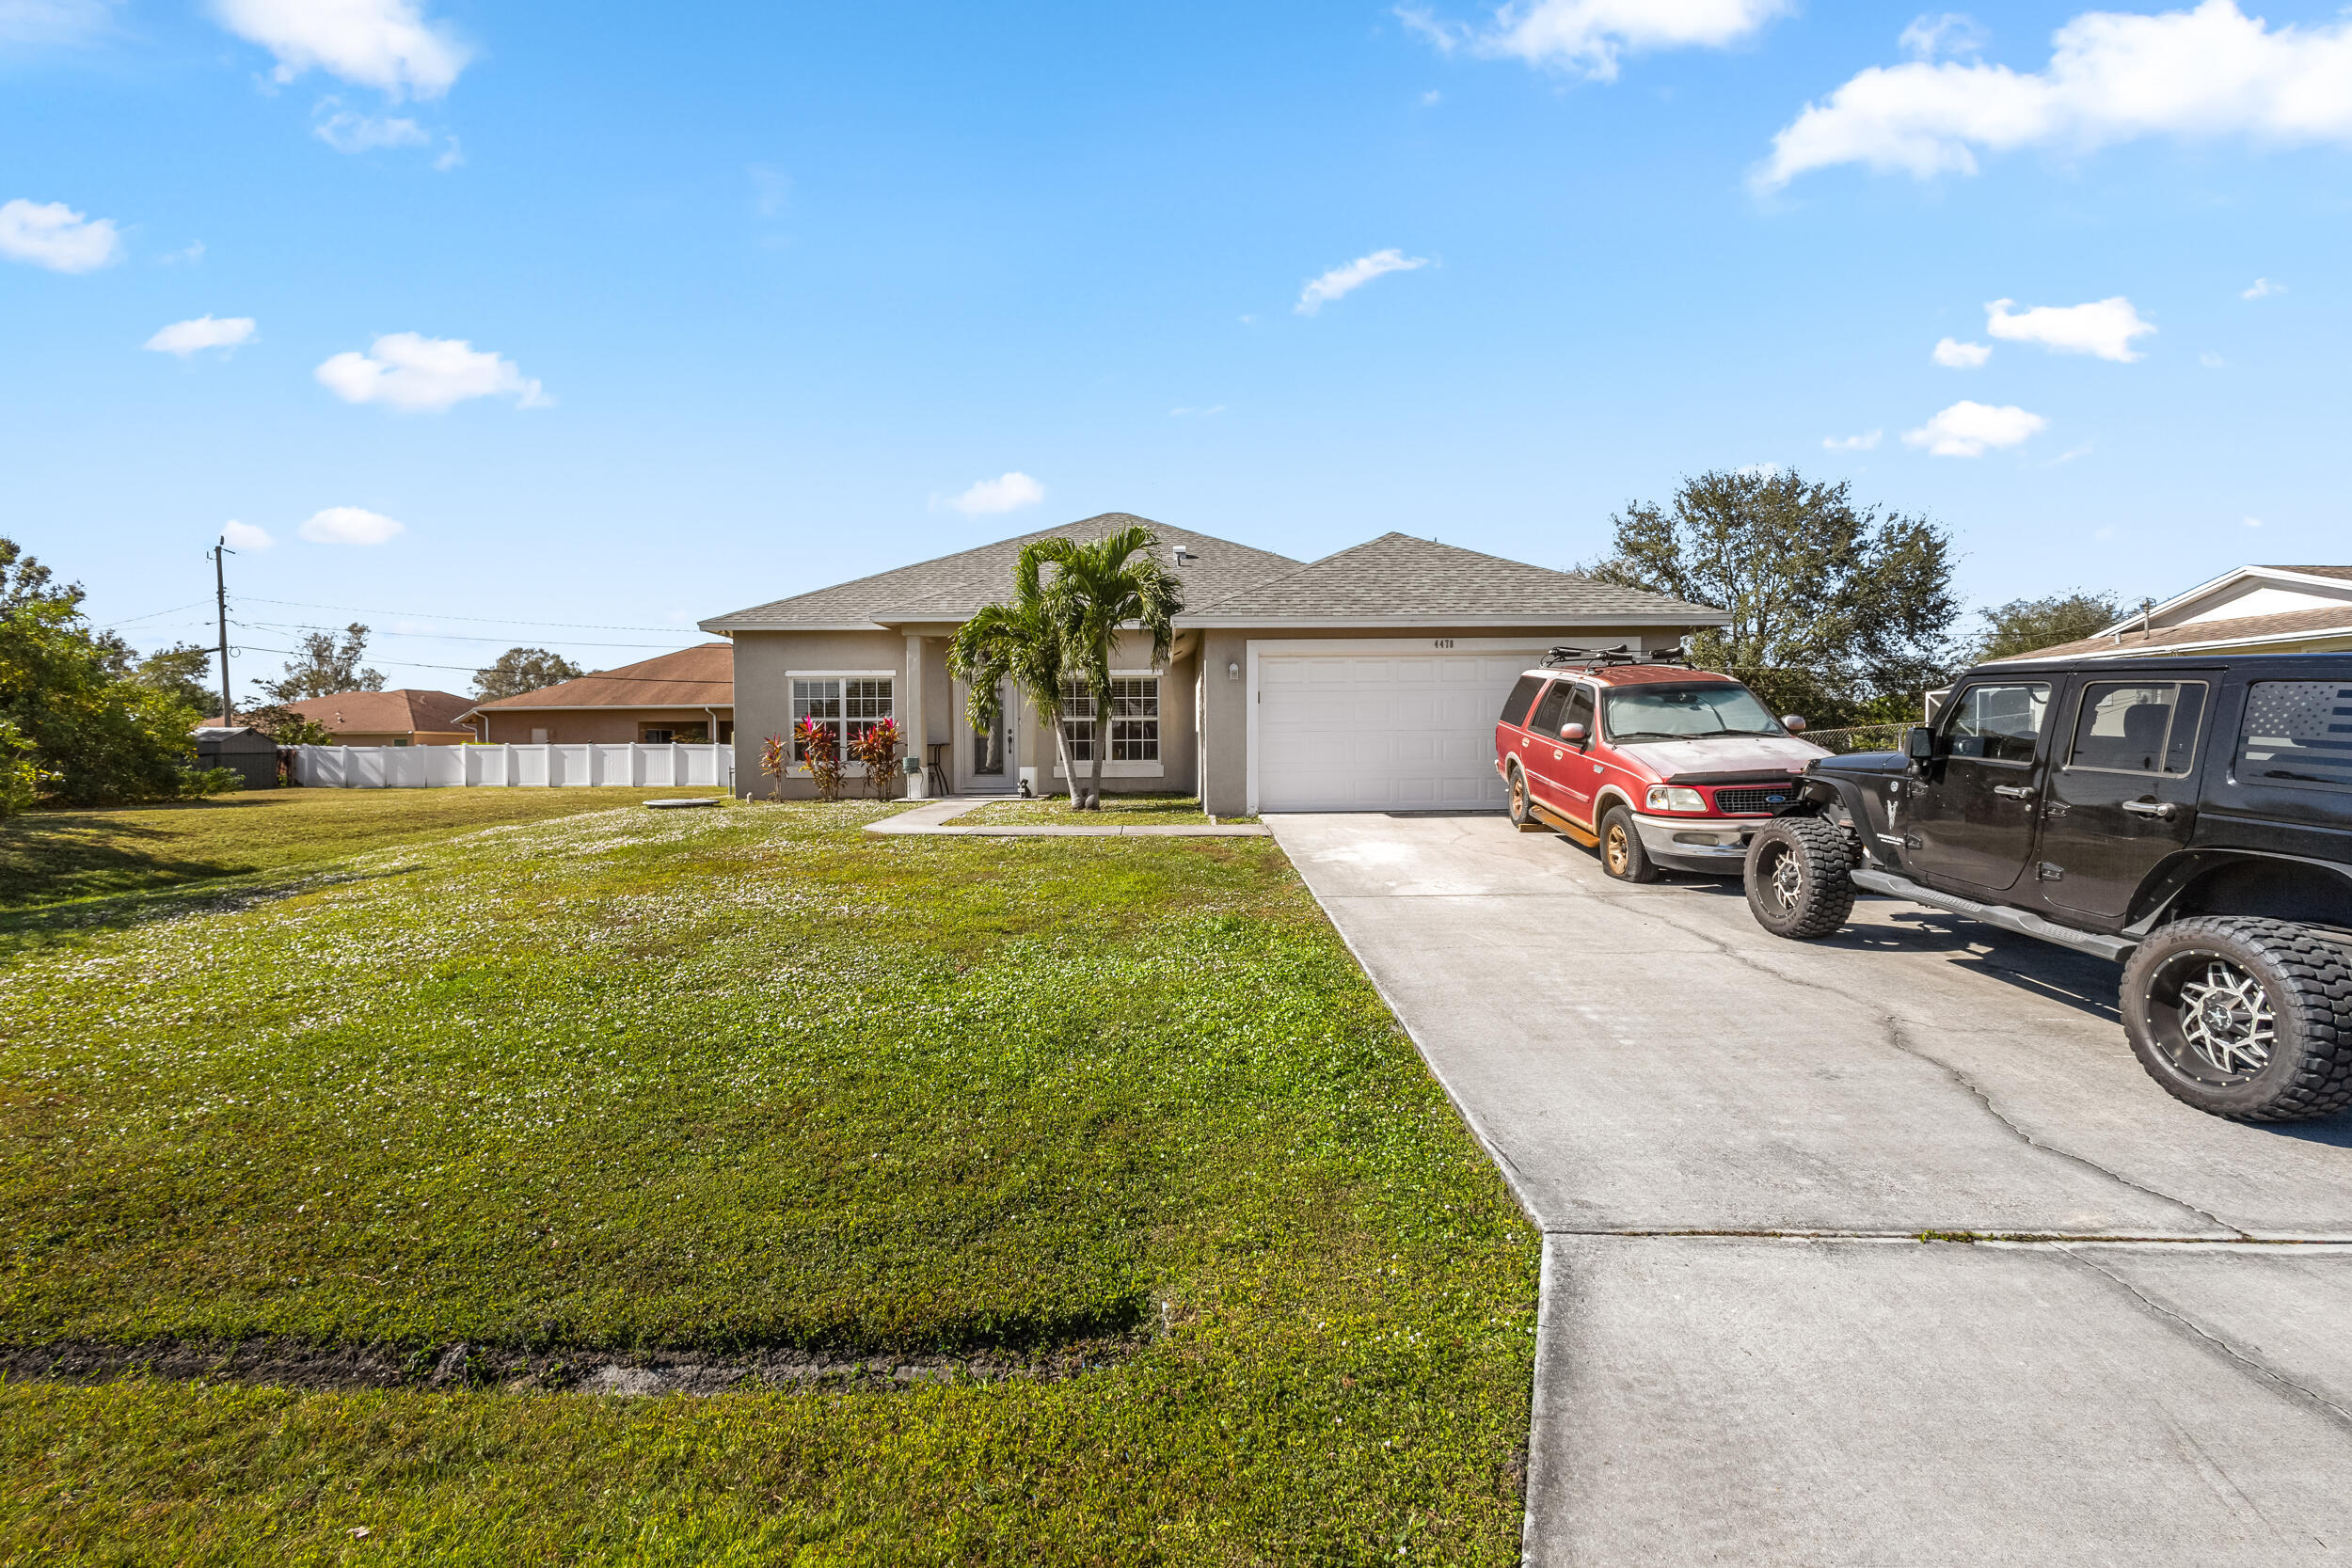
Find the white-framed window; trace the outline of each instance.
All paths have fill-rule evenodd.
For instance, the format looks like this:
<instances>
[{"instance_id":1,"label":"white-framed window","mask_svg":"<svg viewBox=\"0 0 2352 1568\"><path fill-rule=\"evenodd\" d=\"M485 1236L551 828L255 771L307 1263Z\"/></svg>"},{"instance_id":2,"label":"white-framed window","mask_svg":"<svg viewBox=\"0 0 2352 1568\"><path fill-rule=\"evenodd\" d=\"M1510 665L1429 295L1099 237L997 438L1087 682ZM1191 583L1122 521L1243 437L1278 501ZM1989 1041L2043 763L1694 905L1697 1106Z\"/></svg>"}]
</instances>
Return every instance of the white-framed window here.
<instances>
[{"instance_id":1,"label":"white-framed window","mask_svg":"<svg viewBox=\"0 0 2352 1568\"><path fill-rule=\"evenodd\" d=\"M1160 679L1152 675L1118 675L1111 679L1107 761L1115 762L1158 762L1160 758ZM1063 724L1072 764L1091 763L1095 712L1091 689L1080 679L1063 684Z\"/></svg>"},{"instance_id":2,"label":"white-framed window","mask_svg":"<svg viewBox=\"0 0 2352 1568\"><path fill-rule=\"evenodd\" d=\"M796 739L801 720L811 719L834 731L836 756L847 761L851 742L877 721L894 718L894 680L889 674L796 675L791 678L791 717L794 734L793 761L805 762L805 748Z\"/></svg>"}]
</instances>

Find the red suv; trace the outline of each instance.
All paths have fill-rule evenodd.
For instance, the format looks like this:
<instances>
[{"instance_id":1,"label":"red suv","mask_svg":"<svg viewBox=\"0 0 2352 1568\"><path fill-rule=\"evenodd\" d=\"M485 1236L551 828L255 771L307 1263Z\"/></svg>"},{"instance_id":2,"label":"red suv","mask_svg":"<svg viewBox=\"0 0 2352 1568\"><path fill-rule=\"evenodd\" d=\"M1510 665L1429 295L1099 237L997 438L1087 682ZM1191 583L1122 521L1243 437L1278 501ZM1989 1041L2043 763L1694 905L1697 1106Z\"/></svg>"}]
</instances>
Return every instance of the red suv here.
<instances>
[{"instance_id":1,"label":"red suv","mask_svg":"<svg viewBox=\"0 0 2352 1568\"><path fill-rule=\"evenodd\" d=\"M1728 876L1740 875L1748 840L1762 823L1799 802L1795 777L1826 751L1796 737L1804 721L1775 718L1749 688L1728 676L1686 666L1676 654L1638 655L1617 650L1597 655L1564 649L1515 684L1497 726L1495 766L1507 785L1512 820L1524 832L1554 827L1583 846L1598 847L1608 875L1632 882L1654 880L1660 867Z\"/></svg>"}]
</instances>

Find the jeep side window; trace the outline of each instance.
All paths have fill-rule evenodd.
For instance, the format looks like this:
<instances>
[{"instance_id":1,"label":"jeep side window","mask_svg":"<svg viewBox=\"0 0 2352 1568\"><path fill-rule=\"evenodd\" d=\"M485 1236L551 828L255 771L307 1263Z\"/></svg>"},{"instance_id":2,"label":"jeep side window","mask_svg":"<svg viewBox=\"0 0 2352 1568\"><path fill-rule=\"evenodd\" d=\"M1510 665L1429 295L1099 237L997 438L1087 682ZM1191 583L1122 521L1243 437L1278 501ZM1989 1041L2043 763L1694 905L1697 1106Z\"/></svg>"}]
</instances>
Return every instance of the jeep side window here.
<instances>
[{"instance_id":1,"label":"jeep side window","mask_svg":"<svg viewBox=\"0 0 2352 1568\"><path fill-rule=\"evenodd\" d=\"M2185 774L2194 759L2196 736L2208 689L2203 682L2127 683L2094 683L2085 689L2067 765L2073 768L2147 773Z\"/></svg>"},{"instance_id":2,"label":"jeep side window","mask_svg":"<svg viewBox=\"0 0 2352 1568\"><path fill-rule=\"evenodd\" d=\"M2330 681L2256 681L2249 687L2244 731L2239 744L2234 771L2239 782L2326 786L2352 791L2352 683Z\"/></svg>"},{"instance_id":3,"label":"jeep side window","mask_svg":"<svg viewBox=\"0 0 2352 1568\"><path fill-rule=\"evenodd\" d=\"M1963 690L1951 707L1947 734L1950 757L2016 764L2031 763L2048 705L2051 687L2045 682L1976 685Z\"/></svg>"},{"instance_id":4,"label":"jeep side window","mask_svg":"<svg viewBox=\"0 0 2352 1568\"><path fill-rule=\"evenodd\" d=\"M1569 682L1560 681L1551 684L1537 705L1533 718L1527 727L1549 739L1556 738L1561 711L1569 690Z\"/></svg>"},{"instance_id":5,"label":"jeep side window","mask_svg":"<svg viewBox=\"0 0 2352 1568\"><path fill-rule=\"evenodd\" d=\"M1499 722L1517 725L1523 723L1539 689L1545 684L1543 677L1535 675L1522 675L1505 699Z\"/></svg>"},{"instance_id":6,"label":"jeep side window","mask_svg":"<svg viewBox=\"0 0 2352 1568\"><path fill-rule=\"evenodd\" d=\"M1560 724L1580 723L1584 725L1588 738L1592 736L1596 704L1594 691L1591 688L1579 684L1572 687L1569 700Z\"/></svg>"}]
</instances>

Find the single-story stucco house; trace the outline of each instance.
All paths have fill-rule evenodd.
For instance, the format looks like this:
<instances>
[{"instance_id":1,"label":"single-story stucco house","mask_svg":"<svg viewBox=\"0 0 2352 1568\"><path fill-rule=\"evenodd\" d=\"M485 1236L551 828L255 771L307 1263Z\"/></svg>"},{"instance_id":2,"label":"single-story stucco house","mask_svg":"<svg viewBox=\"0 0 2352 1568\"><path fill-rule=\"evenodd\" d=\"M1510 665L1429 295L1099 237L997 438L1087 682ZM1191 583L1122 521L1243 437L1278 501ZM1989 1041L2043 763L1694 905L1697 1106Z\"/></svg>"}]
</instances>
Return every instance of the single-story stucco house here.
<instances>
[{"instance_id":1,"label":"single-story stucco house","mask_svg":"<svg viewBox=\"0 0 2352 1568\"><path fill-rule=\"evenodd\" d=\"M724 641L698 645L512 697L475 705L461 717L485 742L521 744L591 742L681 743L727 742L733 739L732 646Z\"/></svg>"},{"instance_id":2,"label":"single-story stucco house","mask_svg":"<svg viewBox=\"0 0 2352 1568\"><path fill-rule=\"evenodd\" d=\"M1492 766L1494 721L1516 677L1549 648L1565 643L1656 647L1729 618L1710 609L1394 532L1311 563L1124 514L1107 514L706 620L701 627L733 641L738 792L774 792L758 768L763 737L789 734L800 716L850 727L862 720L891 716L938 761L955 793L1009 792L1031 768L1041 793L1063 790L1050 736L1025 705L1007 702L1008 719L982 735L965 721L967 693L946 667L949 638L982 605L1009 596L1015 558L1031 540L1057 536L1090 541L1135 523L1153 530L1182 582L1185 605L1167 668L1151 669L1149 639L1131 633L1115 658L1105 789L1200 793L1206 812L1228 816L1265 811L1477 808L1503 801ZM805 774L787 782L787 794L810 793ZM1082 743L1091 726L1071 725Z\"/></svg>"},{"instance_id":3,"label":"single-story stucco house","mask_svg":"<svg viewBox=\"0 0 2352 1568\"><path fill-rule=\"evenodd\" d=\"M2123 619L2089 639L2037 650L2001 661L2072 658L2095 655L2165 657L2216 653L2294 653L2352 650L2352 565L2244 565Z\"/></svg>"}]
</instances>

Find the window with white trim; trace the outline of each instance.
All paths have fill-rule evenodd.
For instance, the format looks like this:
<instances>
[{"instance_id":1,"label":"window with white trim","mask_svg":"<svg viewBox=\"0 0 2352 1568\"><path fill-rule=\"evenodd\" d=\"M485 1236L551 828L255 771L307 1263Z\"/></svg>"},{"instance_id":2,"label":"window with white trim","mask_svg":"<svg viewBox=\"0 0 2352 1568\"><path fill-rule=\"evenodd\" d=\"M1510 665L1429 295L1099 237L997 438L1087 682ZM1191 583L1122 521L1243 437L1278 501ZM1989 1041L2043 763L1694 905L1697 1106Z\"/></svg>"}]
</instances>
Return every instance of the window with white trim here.
<instances>
[{"instance_id":1,"label":"window with white trim","mask_svg":"<svg viewBox=\"0 0 2352 1568\"><path fill-rule=\"evenodd\" d=\"M839 676L835 677L796 677L791 680L791 713L794 733L793 756L795 763L806 762L805 747L797 737L801 721L809 719L834 731L836 756L847 761L852 741L880 720L893 718L893 680L889 677Z\"/></svg>"},{"instance_id":2,"label":"window with white trim","mask_svg":"<svg viewBox=\"0 0 2352 1568\"><path fill-rule=\"evenodd\" d=\"M1120 676L1111 680L1107 736L1107 760L1115 762L1157 762L1160 758L1160 679L1155 676ZM1072 764L1091 763L1095 712L1091 689L1084 681L1073 680L1064 682L1062 721Z\"/></svg>"}]
</instances>

